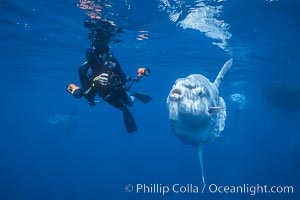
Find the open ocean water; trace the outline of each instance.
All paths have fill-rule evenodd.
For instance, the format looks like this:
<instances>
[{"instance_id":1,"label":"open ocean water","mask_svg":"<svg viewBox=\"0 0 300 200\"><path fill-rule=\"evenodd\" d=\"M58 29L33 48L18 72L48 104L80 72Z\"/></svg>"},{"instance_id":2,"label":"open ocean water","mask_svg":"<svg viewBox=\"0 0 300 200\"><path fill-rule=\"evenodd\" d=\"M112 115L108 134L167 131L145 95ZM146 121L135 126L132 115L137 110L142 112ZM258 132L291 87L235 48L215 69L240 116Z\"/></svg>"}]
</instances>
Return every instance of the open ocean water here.
<instances>
[{"instance_id":1,"label":"open ocean water","mask_svg":"<svg viewBox=\"0 0 300 200\"><path fill-rule=\"evenodd\" d=\"M1 38L0 73L1 94L0 107L0 200L36 200L165 199L267 199L300 200L300 41L300 3L295 0L136 0L79 0L25 0L0 0L0 34ZM120 111L105 103L100 103L91 108L84 99L76 100L64 90L69 82L79 83L78 68L85 60L85 49L89 47L88 30L84 28L83 20L94 17L110 20L124 30L118 37L119 42L111 43L111 49L128 76L135 76L137 67L151 67L152 74L133 86L134 90L145 92L153 97L153 101L147 104L136 101L131 111L136 119L138 130L135 134L127 134ZM173 134L170 129L166 99L171 88L177 78L196 73L201 73L213 81L223 65L230 58L234 59L232 68L221 84L220 94L227 103L227 117L225 129L217 140L204 145L204 165L206 185L203 191L200 166L195 148L181 143ZM239 186L243 187L243 191L233 191ZM260 187L267 187L265 192Z\"/></svg>"}]
</instances>

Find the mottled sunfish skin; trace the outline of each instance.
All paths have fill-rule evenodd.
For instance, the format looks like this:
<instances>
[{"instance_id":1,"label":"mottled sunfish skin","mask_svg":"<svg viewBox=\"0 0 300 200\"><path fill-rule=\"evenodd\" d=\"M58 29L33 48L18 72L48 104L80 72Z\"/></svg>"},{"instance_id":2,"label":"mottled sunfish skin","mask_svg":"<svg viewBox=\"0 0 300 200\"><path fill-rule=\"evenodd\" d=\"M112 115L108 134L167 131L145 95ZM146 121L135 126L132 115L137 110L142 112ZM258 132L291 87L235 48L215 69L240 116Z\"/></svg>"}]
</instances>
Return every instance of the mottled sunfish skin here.
<instances>
[{"instance_id":1,"label":"mottled sunfish skin","mask_svg":"<svg viewBox=\"0 0 300 200\"><path fill-rule=\"evenodd\" d=\"M200 74L193 74L186 77L177 79L170 92L167 98L167 103L169 111L169 117L171 129L175 136L176 136L185 144L193 144L198 150L201 167L202 169L202 145L220 136L220 132L224 130L226 117L226 105L224 99L220 97L218 89L222 80L227 72L231 67L232 63L232 59L229 59L222 68L214 82L210 82L206 77ZM202 170L202 178L204 182L203 168Z\"/></svg>"}]
</instances>

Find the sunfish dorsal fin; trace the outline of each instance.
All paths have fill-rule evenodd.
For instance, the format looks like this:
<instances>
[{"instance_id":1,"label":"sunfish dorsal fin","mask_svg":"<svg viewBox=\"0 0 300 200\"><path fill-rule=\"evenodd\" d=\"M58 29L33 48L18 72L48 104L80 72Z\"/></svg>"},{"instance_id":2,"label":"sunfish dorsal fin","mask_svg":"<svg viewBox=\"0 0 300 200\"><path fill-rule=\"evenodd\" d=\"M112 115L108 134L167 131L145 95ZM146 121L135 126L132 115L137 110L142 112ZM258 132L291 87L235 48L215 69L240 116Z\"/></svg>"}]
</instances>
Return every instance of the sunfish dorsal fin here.
<instances>
[{"instance_id":1,"label":"sunfish dorsal fin","mask_svg":"<svg viewBox=\"0 0 300 200\"><path fill-rule=\"evenodd\" d=\"M214 83L218 89L218 86L219 88L221 82L223 79L225 75L230 69L232 65L233 61L232 57L231 59L230 59L225 63L220 71L217 76L214 82Z\"/></svg>"},{"instance_id":2,"label":"sunfish dorsal fin","mask_svg":"<svg viewBox=\"0 0 300 200\"><path fill-rule=\"evenodd\" d=\"M202 181L205 186L204 168L203 165L203 155L202 151L203 153L203 149L202 145L198 145L197 148L199 160L201 169L202 177Z\"/></svg>"}]
</instances>

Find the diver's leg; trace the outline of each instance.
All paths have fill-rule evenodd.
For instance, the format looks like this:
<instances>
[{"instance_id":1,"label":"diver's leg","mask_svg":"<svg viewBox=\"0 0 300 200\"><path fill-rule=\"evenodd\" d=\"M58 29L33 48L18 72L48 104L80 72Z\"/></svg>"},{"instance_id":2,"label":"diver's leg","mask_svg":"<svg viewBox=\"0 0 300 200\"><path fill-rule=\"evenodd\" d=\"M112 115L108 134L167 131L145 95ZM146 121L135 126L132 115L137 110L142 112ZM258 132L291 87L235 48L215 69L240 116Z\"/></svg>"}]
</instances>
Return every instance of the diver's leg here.
<instances>
[{"instance_id":1,"label":"diver's leg","mask_svg":"<svg viewBox=\"0 0 300 200\"><path fill-rule=\"evenodd\" d=\"M151 101L152 99L152 97L144 93L140 93L133 91L130 92L131 96L135 97L135 98L144 103L147 103Z\"/></svg>"},{"instance_id":2,"label":"diver's leg","mask_svg":"<svg viewBox=\"0 0 300 200\"><path fill-rule=\"evenodd\" d=\"M117 95L114 93L113 92L106 100L106 102L118 109L122 110L123 112L123 119L127 132L130 133L135 132L137 129L136 123L134 118L130 111L128 110L127 106L123 101L123 100L119 98L119 95Z\"/></svg>"},{"instance_id":3,"label":"diver's leg","mask_svg":"<svg viewBox=\"0 0 300 200\"><path fill-rule=\"evenodd\" d=\"M133 107L135 97L130 95L130 94L126 89L122 87L121 89L120 87L119 95L122 100L126 105L131 107L132 105Z\"/></svg>"},{"instance_id":4,"label":"diver's leg","mask_svg":"<svg viewBox=\"0 0 300 200\"><path fill-rule=\"evenodd\" d=\"M128 133L132 133L136 131L137 131L137 126L134 118L130 111L129 111L127 107L125 107L125 109L123 111L123 118L126 129Z\"/></svg>"},{"instance_id":5,"label":"diver's leg","mask_svg":"<svg viewBox=\"0 0 300 200\"><path fill-rule=\"evenodd\" d=\"M123 111L126 109L126 104L114 93L113 93L109 95L110 96L106 98L105 101L114 107Z\"/></svg>"}]
</instances>

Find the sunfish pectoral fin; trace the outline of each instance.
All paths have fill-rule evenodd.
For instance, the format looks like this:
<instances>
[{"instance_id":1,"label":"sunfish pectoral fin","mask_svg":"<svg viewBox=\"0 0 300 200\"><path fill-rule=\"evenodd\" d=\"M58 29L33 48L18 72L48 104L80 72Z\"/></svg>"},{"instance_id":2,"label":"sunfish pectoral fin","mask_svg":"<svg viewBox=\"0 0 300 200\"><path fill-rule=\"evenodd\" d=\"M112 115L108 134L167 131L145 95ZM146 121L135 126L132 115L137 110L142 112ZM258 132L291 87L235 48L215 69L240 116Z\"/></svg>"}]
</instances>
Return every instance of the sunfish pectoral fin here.
<instances>
[{"instance_id":1,"label":"sunfish pectoral fin","mask_svg":"<svg viewBox=\"0 0 300 200\"><path fill-rule=\"evenodd\" d=\"M197 146L198 155L201 169L202 177L202 181L205 186L204 168L203 165L203 152L202 154L203 150L202 145L198 145L200 146Z\"/></svg>"},{"instance_id":2,"label":"sunfish pectoral fin","mask_svg":"<svg viewBox=\"0 0 300 200\"><path fill-rule=\"evenodd\" d=\"M215 107L209 107L208 113L209 112L211 114L217 113L218 112L226 108L225 106L217 106Z\"/></svg>"}]
</instances>

